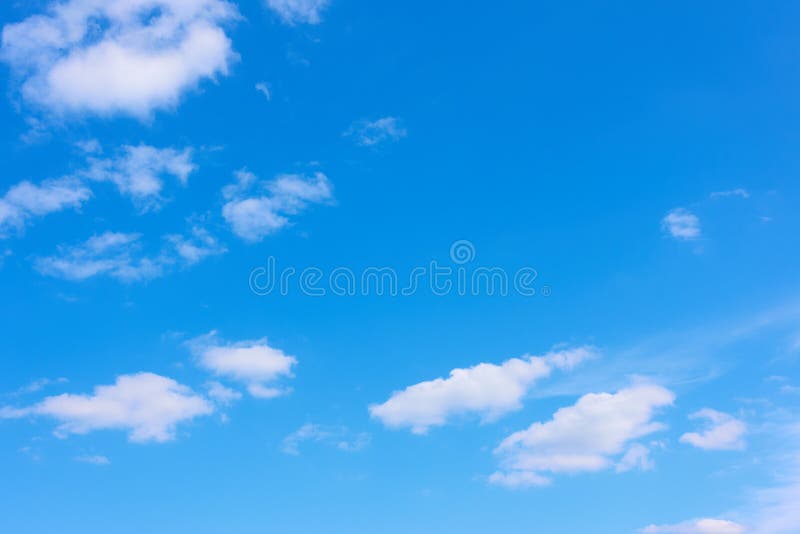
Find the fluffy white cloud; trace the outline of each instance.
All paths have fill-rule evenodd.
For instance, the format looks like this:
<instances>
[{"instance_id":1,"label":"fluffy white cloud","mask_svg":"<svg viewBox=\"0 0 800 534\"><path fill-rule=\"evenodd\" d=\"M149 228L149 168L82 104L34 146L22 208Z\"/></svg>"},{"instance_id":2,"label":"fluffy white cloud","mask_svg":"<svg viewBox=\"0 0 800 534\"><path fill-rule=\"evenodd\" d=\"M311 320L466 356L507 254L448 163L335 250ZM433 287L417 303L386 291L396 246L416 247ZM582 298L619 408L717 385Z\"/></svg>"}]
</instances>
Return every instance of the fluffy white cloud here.
<instances>
[{"instance_id":1,"label":"fluffy white cloud","mask_svg":"<svg viewBox=\"0 0 800 534\"><path fill-rule=\"evenodd\" d=\"M282 449L284 453L292 455L300 455L299 447L301 443L309 441L328 444L335 447L340 450L348 452L353 452L361 450L370 443L370 435L367 433L360 433L353 435L349 432L347 428L340 426L329 426L307 423L294 432L287 436L283 441Z\"/></svg>"},{"instance_id":2,"label":"fluffy white cloud","mask_svg":"<svg viewBox=\"0 0 800 534\"><path fill-rule=\"evenodd\" d=\"M708 421L707 428L701 432L692 432L683 434L680 438L681 443L687 443L699 448L713 450L742 450L745 446L743 438L747 428L745 423L727 414L709 408L705 408L690 415L690 419L702 419Z\"/></svg>"},{"instance_id":3,"label":"fluffy white cloud","mask_svg":"<svg viewBox=\"0 0 800 534\"><path fill-rule=\"evenodd\" d=\"M645 534L742 534L747 531L743 526L733 522L720 519L702 518L671 525L651 525L639 530Z\"/></svg>"},{"instance_id":4,"label":"fluffy white cloud","mask_svg":"<svg viewBox=\"0 0 800 534\"><path fill-rule=\"evenodd\" d=\"M662 220L662 229L671 236L680 240L693 240L699 238L701 234L701 230L699 218L688 210L681 208L676 208L668 213Z\"/></svg>"},{"instance_id":5,"label":"fluffy white cloud","mask_svg":"<svg viewBox=\"0 0 800 534\"><path fill-rule=\"evenodd\" d=\"M100 115L124 114L146 119L154 109L175 106L184 92L197 86L200 81L227 74L230 63L237 58L222 25L239 17L235 5L224 0L68 0L50 2L43 13L3 27L2 38L2 57L22 80L21 92L24 98L55 113L90 113Z\"/></svg>"},{"instance_id":6,"label":"fluffy white cloud","mask_svg":"<svg viewBox=\"0 0 800 534\"><path fill-rule=\"evenodd\" d=\"M188 341L187 345L197 358L199 365L219 376L226 377L244 383L252 396L259 398L270 398L285 394L287 390L267 385L283 377L293 377L292 369L297 363L296 358L268 345L266 339L225 344L219 340L215 331L208 334Z\"/></svg>"},{"instance_id":7,"label":"fluffy white cloud","mask_svg":"<svg viewBox=\"0 0 800 534\"><path fill-rule=\"evenodd\" d=\"M267 6L282 18L284 22L291 25L299 23L318 24L321 22L321 13L329 4L331 0L266 0Z\"/></svg>"},{"instance_id":8,"label":"fluffy white cloud","mask_svg":"<svg viewBox=\"0 0 800 534\"><path fill-rule=\"evenodd\" d=\"M197 169L191 158L192 154L191 149L158 148L143 144L136 146L123 146L117 156L110 158L89 158L89 167L79 175L94 181L105 181L113 183L123 195L129 196L143 212L160 208L164 201L161 195L164 185L164 177L171 176L176 178L182 185L186 185L189 175Z\"/></svg>"},{"instance_id":9,"label":"fluffy white cloud","mask_svg":"<svg viewBox=\"0 0 800 534\"><path fill-rule=\"evenodd\" d=\"M503 469L491 475L490 482L507 486L540 485L550 481L544 473L572 473L604 470L614 465L616 458L627 451L619 465L622 471L637 465L644 467L642 445L630 444L634 440L666 428L662 424L653 420L657 410L673 403L675 394L658 385L640 384L621 390L614 394L604 393L583 395L573 406L558 409L550 421L533 423L528 429L514 433L502 441L494 452L502 458Z\"/></svg>"},{"instance_id":10,"label":"fluffy white cloud","mask_svg":"<svg viewBox=\"0 0 800 534\"><path fill-rule=\"evenodd\" d=\"M373 146L386 141L395 141L407 136L407 130L401 126L399 120L395 117L384 117L373 121L356 121L344 134L353 137L360 146Z\"/></svg>"},{"instance_id":11,"label":"fluffy white cloud","mask_svg":"<svg viewBox=\"0 0 800 534\"><path fill-rule=\"evenodd\" d=\"M125 282L148 280L160 276L163 272L163 261L158 258L149 258L141 255L140 235L110 232L94 236L79 245L71 246L59 245L57 255L35 259L35 267L39 272L46 275L76 281L83 280L93 277L103 275Z\"/></svg>"},{"instance_id":12,"label":"fluffy white cloud","mask_svg":"<svg viewBox=\"0 0 800 534\"><path fill-rule=\"evenodd\" d=\"M84 434L99 430L122 430L127 432L130 440L136 442L162 442L174 439L177 425L191 420L196 417L211 414L214 410L210 403L187 387L169 378L151 373L140 373L119 376L113 385L96 386L92 395L65 394L48 397L30 407L18 409L6 408L0 409L0 418L16 418L30 416L40 416L54 418L60 423L56 431L57 435L64 437L70 434Z\"/></svg>"},{"instance_id":13,"label":"fluffy white cloud","mask_svg":"<svg viewBox=\"0 0 800 534\"><path fill-rule=\"evenodd\" d=\"M91 191L79 180L70 178L47 180L38 185L25 181L12 186L0 200L0 238L5 237L11 229L19 232L28 224L31 219L67 209L77 209L91 197Z\"/></svg>"},{"instance_id":14,"label":"fluffy white cloud","mask_svg":"<svg viewBox=\"0 0 800 534\"><path fill-rule=\"evenodd\" d=\"M440 378L415 384L393 394L385 403L369 406L370 414L390 427L410 427L413 433L425 433L430 427L444 425L454 416L473 413L479 415L485 420L492 420L506 413L520 408L522 399L536 381L549 376L554 369L567 370L596 354L592 347L580 347L575 349L552 352L542 356L526 356L507 360L500 365L484 363L468 368L453 369L448 378Z\"/></svg>"},{"instance_id":15,"label":"fluffy white cloud","mask_svg":"<svg viewBox=\"0 0 800 534\"><path fill-rule=\"evenodd\" d=\"M248 193L258 181L252 173L242 170L235 174L237 181L223 188L223 196L227 201L223 207L222 214L234 233L247 241L256 242L290 224L289 216L299 214L311 204L327 203L333 200L332 187L327 177L319 171L310 176L291 174L279 175L274 181L257 184L267 192L248 197Z\"/></svg>"}]
</instances>

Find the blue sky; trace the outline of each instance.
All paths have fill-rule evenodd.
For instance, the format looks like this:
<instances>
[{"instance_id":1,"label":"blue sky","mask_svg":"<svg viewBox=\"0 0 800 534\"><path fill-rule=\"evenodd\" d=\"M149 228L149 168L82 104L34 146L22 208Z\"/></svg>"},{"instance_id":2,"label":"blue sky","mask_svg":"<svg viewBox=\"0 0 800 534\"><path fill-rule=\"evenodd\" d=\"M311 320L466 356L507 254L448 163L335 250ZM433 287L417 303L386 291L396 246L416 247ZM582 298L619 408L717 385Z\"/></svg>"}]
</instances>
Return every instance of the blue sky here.
<instances>
[{"instance_id":1,"label":"blue sky","mask_svg":"<svg viewBox=\"0 0 800 534\"><path fill-rule=\"evenodd\" d=\"M39 0L3 2L0 132L3 167L0 194L0 529L4 532L459 532L787 534L800 532L800 372L800 289L798 285L800 62L796 29L800 5L748 2L596 3L358 2L347 0Z\"/></svg>"}]
</instances>

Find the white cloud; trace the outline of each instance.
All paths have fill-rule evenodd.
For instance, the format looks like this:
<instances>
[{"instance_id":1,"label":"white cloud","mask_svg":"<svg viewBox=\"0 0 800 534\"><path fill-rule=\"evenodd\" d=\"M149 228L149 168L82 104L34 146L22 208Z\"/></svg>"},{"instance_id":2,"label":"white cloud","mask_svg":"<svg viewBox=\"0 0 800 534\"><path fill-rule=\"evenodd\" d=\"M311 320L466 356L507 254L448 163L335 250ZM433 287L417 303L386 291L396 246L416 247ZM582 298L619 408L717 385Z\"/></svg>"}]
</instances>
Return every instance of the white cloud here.
<instances>
[{"instance_id":1,"label":"white cloud","mask_svg":"<svg viewBox=\"0 0 800 534\"><path fill-rule=\"evenodd\" d=\"M182 185L186 185L190 174L196 170L196 166L192 161L192 149L159 148L141 144L137 146L123 146L116 157L103 159L89 158L89 167L80 174L93 181L106 181L115 184L121 194L129 196L142 211L156 210L165 202L161 195L164 184L164 177L171 176L177 179Z\"/></svg>"},{"instance_id":2,"label":"white cloud","mask_svg":"<svg viewBox=\"0 0 800 534\"><path fill-rule=\"evenodd\" d=\"M674 238L681 240L693 240L699 238L701 234L700 222L697 216L685 209L681 208L676 208L668 213L662 220L662 229Z\"/></svg>"},{"instance_id":3,"label":"white cloud","mask_svg":"<svg viewBox=\"0 0 800 534\"><path fill-rule=\"evenodd\" d=\"M340 426L329 426L307 423L302 426L297 430L284 438L282 448L284 453L292 455L300 455L299 447L301 443L308 441L323 443L335 447L340 450L348 452L355 452L361 450L369 444L371 436L367 433L360 433L353 435L349 432L347 428Z\"/></svg>"},{"instance_id":4,"label":"white cloud","mask_svg":"<svg viewBox=\"0 0 800 534\"><path fill-rule=\"evenodd\" d=\"M355 122L345 133L344 135L353 137L360 146L373 146L386 141L395 141L407 136L407 130L400 125L399 119L390 116L371 121L364 120Z\"/></svg>"},{"instance_id":5,"label":"white cloud","mask_svg":"<svg viewBox=\"0 0 800 534\"><path fill-rule=\"evenodd\" d=\"M292 174L279 175L274 181L258 184L260 189L265 188L268 192L247 197L247 193L257 182L257 178L250 172L242 170L235 174L237 181L223 189L223 196L227 201L223 207L222 214L234 233L247 241L256 242L290 224L290 216L299 214L311 204L327 203L333 200L332 187L326 175L318 171L311 176Z\"/></svg>"},{"instance_id":6,"label":"white cloud","mask_svg":"<svg viewBox=\"0 0 800 534\"><path fill-rule=\"evenodd\" d=\"M119 376L113 385L96 386L90 395L65 394L48 397L30 407L18 409L6 408L0 409L0 418L17 418L31 416L51 417L60 422L55 433L62 437L72 434L84 434L100 430L122 430L128 432L129 440L135 442L162 442L174 439L177 425L191 420L196 417L211 414L214 410L210 403L187 387L170 378L151 373L142 373Z\"/></svg>"},{"instance_id":7,"label":"white cloud","mask_svg":"<svg viewBox=\"0 0 800 534\"><path fill-rule=\"evenodd\" d=\"M123 114L146 119L155 109L174 107L183 93L197 86L200 81L227 74L230 64L237 58L222 25L239 17L234 4L222 0L68 0L48 3L44 14L33 15L20 22L4 26L2 34L2 57L22 80L21 93L25 99L58 114L89 113L100 115Z\"/></svg>"},{"instance_id":8,"label":"white cloud","mask_svg":"<svg viewBox=\"0 0 800 534\"><path fill-rule=\"evenodd\" d=\"M740 188L736 188L736 189L725 191L712 192L710 195L711 198L720 198L736 196L741 198L746 199L750 197L750 193L746 189Z\"/></svg>"},{"instance_id":9,"label":"white cloud","mask_svg":"<svg viewBox=\"0 0 800 534\"><path fill-rule=\"evenodd\" d=\"M110 465L110 460L106 456L98 455L92 455L88 456L79 456L75 458L76 461L95 465L102 466Z\"/></svg>"},{"instance_id":10,"label":"white cloud","mask_svg":"<svg viewBox=\"0 0 800 534\"><path fill-rule=\"evenodd\" d=\"M692 432L683 434L680 438L681 443L687 443L699 448L713 450L742 450L745 446L743 438L747 428L745 423L727 414L709 408L705 408L690 415L690 419L703 419L708 421L707 428L700 433Z\"/></svg>"},{"instance_id":11,"label":"white cloud","mask_svg":"<svg viewBox=\"0 0 800 534\"><path fill-rule=\"evenodd\" d=\"M425 433L430 427L444 425L454 416L473 413L480 415L484 420L491 420L520 408L522 399L535 382L549 376L554 369L568 370L588 358L595 356L596 352L591 346L549 353L543 356L526 356L507 360L500 365L484 363L465 369L459 368L452 370L448 378L441 378L412 385L401 391L394 392L385 403L369 406L370 414L390 427L410 427L413 433Z\"/></svg>"},{"instance_id":12,"label":"white cloud","mask_svg":"<svg viewBox=\"0 0 800 534\"><path fill-rule=\"evenodd\" d=\"M720 519L702 518L671 525L651 525L639 530L645 534L742 534L746 531L744 527L734 522Z\"/></svg>"},{"instance_id":13,"label":"white cloud","mask_svg":"<svg viewBox=\"0 0 800 534\"><path fill-rule=\"evenodd\" d=\"M159 258L149 258L141 255L140 235L110 232L94 236L79 245L71 246L59 245L57 255L35 259L35 268L44 275L76 281L84 280L93 277L103 275L125 282L143 281L160 276L163 272L163 261Z\"/></svg>"},{"instance_id":14,"label":"white cloud","mask_svg":"<svg viewBox=\"0 0 800 534\"><path fill-rule=\"evenodd\" d=\"M68 209L79 209L91 196L91 192L81 181L70 178L47 180L38 185L25 181L12 186L0 200L0 238L6 236L10 230L21 231L32 219L56 212Z\"/></svg>"},{"instance_id":15,"label":"white cloud","mask_svg":"<svg viewBox=\"0 0 800 534\"><path fill-rule=\"evenodd\" d=\"M291 25L299 23L318 24L321 22L321 13L329 4L331 0L266 0L267 6L282 18L284 22Z\"/></svg>"},{"instance_id":16,"label":"white cloud","mask_svg":"<svg viewBox=\"0 0 800 534\"><path fill-rule=\"evenodd\" d=\"M297 363L296 358L268 345L266 339L225 344L219 340L215 331L208 334L188 341L187 345L198 360L199 365L219 376L226 377L246 384L249 393L256 398L270 398L285 394L287 390L267 385L283 377L293 377L292 369Z\"/></svg>"},{"instance_id":17,"label":"white cloud","mask_svg":"<svg viewBox=\"0 0 800 534\"><path fill-rule=\"evenodd\" d=\"M528 429L514 433L502 441L494 452L502 458L503 469L491 475L490 482L508 486L541 485L551 481L544 473L572 473L604 470L614 465L614 459L628 450L619 466L624 468L643 465L641 446L630 442L639 438L664 429L664 425L652 420L658 409L671 405L675 395L664 387L640 383L612 394L604 393L583 395L573 406L558 409L550 421L533 423Z\"/></svg>"}]
</instances>

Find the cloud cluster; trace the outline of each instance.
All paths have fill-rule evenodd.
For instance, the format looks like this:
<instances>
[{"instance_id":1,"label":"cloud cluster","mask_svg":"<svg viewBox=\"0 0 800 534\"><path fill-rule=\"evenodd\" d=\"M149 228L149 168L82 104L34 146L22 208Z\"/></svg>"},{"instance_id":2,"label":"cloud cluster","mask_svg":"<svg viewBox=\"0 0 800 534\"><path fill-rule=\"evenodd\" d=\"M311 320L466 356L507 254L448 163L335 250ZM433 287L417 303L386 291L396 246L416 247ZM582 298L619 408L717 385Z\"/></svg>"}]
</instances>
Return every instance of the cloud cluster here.
<instances>
[{"instance_id":1,"label":"cloud cluster","mask_svg":"<svg viewBox=\"0 0 800 534\"><path fill-rule=\"evenodd\" d=\"M701 432L692 432L683 434L680 438L680 442L689 444L699 448L711 450L742 450L745 446L743 437L747 429L746 424L730 415L709 408L705 408L690 415L690 419L702 419L708 422L707 427Z\"/></svg>"},{"instance_id":2,"label":"cloud cluster","mask_svg":"<svg viewBox=\"0 0 800 534\"><path fill-rule=\"evenodd\" d=\"M235 234L247 241L256 242L290 224L290 216L297 215L313 204L328 203L333 200L332 186L324 173L318 171L311 176L295 174L284 174L269 182L260 182L255 175L245 170L235 172L236 182L223 188L223 196L226 200L222 212L224 218Z\"/></svg>"},{"instance_id":3,"label":"cloud cluster","mask_svg":"<svg viewBox=\"0 0 800 534\"><path fill-rule=\"evenodd\" d=\"M526 356L507 360L501 364L481 363L472 367L453 369L447 378L440 378L415 384L395 393L384 403L370 406L370 414L392 428L409 427L415 433L425 433L430 427L444 425L453 417L466 414L477 414L485 420L491 420L511 411L519 409L523 398L537 381L547 377L555 370L569 370L583 361L596 355L596 351L591 347L580 347L574 349L552 352L542 356Z\"/></svg>"},{"instance_id":4,"label":"cloud cluster","mask_svg":"<svg viewBox=\"0 0 800 534\"><path fill-rule=\"evenodd\" d=\"M189 340L186 344L198 360L198 364L218 376L227 378L245 384L247 391L255 398L272 398L285 394L288 390L273 385L278 379L293 376L292 369L297 363L296 358L268 345L266 339L226 343L218 339L217 332L213 331L208 334Z\"/></svg>"},{"instance_id":5,"label":"cloud cluster","mask_svg":"<svg viewBox=\"0 0 800 534\"><path fill-rule=\"evenodd\" d=\"M132 442L162 442L174 439L177 425L213 412L214 408L206 399L172 379L152 373L140 373L119 376L114 384L94 387L94 394L86 395L65 394L48 397L30 407L18 409L0 408L0 418L17 418L31 416L49 417L58 420L57 434L64 437L70 434L84 434L99 430L125 430Z\"/></svg>"},{"instance_id":6,"label":"cloud cluster","mask_svg":"<svg viewBox=\"0 0 800 534\"><path fill-rule=\"evenodd\" d=\"M572 473L604 470L614 465L617 458L624 454L617 464L619 470L648 466L647 451L633 441L664 429L664 425L653 420L658 410L673 403L675 396L668 390L657 385L641 384L621 390L614 394L602 393L584 395L572 406L558 409L550 421L533 423L529 428L512 434L502 441L494 452L502 458L503 469L491 475L490 482L511 487L548 484L551 480L545 473Z\"/></svg>"},{"instance_id":7,"label":"cloud cluster","mask_svg":"<svg viewBox=\"0 0 800 534\"><path fill-rule=\"evenodd\" d=\"M21 95L27 100L58 115L86 113L101 115L123 114L145 119L156 109L175 106L184 92L197 86L200 81L226 74L236 57L223 25L240 17L234 5L224 0L69 0L49 2L43 13L31 16L20 22L4 26L2 33L2 57L21 81Z\"/></svg>"}]
</instances>

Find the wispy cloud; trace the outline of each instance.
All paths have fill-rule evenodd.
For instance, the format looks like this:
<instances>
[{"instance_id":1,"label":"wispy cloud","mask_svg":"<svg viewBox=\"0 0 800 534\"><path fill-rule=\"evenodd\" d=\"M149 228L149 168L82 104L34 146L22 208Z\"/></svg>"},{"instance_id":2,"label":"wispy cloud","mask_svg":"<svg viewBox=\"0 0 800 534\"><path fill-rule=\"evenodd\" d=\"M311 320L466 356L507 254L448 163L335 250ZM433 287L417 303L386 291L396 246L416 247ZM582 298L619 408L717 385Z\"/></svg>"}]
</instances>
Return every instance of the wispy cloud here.
<instances>
[{"instance_id":1,"label":"wispy cloud","mask_svg":"<svg viewBox=\"0 0 800 534\"><path fill-rule=\"evenodd\" d=\"M343 134L352 137L358 145L365 146L373 146L390 141L396 141L407 136L407 130L401 126L400 120L395 117L389 116L370 121L366 120L355 121Z\"/></svg>"},{"instance_id":2,"label":"wispy cloud","mask_svg":"<svg viewBox=\"0 0 800 534\"><path fill-rule=\"evenodd\" d=\"M743 534L747 531L744 526L728 520L708 518L699 518L675 524L665 525L651 525L639 530L644 534Z\"/></svg>"},{"instance_id":3,"label":"wispy cloud","mask_svg":"<svg viewBox=\"0 0 800 534\"><path fill-rule=\"evenodd\" d=\"M709 197L713 199L717 198L734 197L739 197L745 199L750 198L750 193L745 189L741 188L737 188L732 190L712 192Z\"/></svg>"},{"instance_id":4,"label":"wispy cloud","mask_svg":"<svg viewBox=\"0 0 800 534\"><path fill-rule=\"evenodd\" d=\"M86 463L99 466L106 466L111 464L110 460L106 456L100 455L89 455L85 456L79 456L75 458L75 460L82 463Z\"/></svg>"},{"instance_id":5,"label":"wispy cloud","mask_svg":"<svg viewBox=\"0 0 800 534\"><path fill-rule=\"evenodd\" d=\"M21 232L31 220L48 214L70 209L79 209L92 195L90 189L80 180L73 178L63 178L44 181L38 185L25 180L11 187L0 199L0 238L7 237L11 231Z\"/></svg>"},{"instance_id":6,"label":"wispy cloud","mask_svg":"<svg viewBox=\"0 0 800 534\"><path fill-rule=\"evenodd\" d=\"M300 455L300 445L305 442L313 442L325 444L347 452L355 452L361 450L370 444L370 434L364 432L353 434L345 426L330 426L307 423L284 438L282 445L283 452L292 455Z\"/></svg>"},{"instance_id":7,"label":"wispy cloud","mask_svg":"<svg viewBox=\"0 0 800 534\"><path fill-rule=\"evenodd\" d=\"M222 254L228 251L218 240L202 227L194 226L189 235L171 234L164 236L166 246L160 247L157 253L150 255L146 254L141 234L135 233L106 232L94 236L83 242L72 245L59 245L55 254L49 256L39 257L34 260L34 266L43 275L75 281L80 281L95 277L105 276L127 283L148 281L166 274L170 269L180 265L191 266L211 256Z\"/></svg>"},{"instance_id":8,"label":"wispy cloud","mask_svg":"<svg viewBox=\"0 0 800 534\"><path fill-rule=\"evenodd\" d=\"M255 84L255 88L259 93L263 94L265 98L269 101L272 99L272 95L269 84L265 82L259 82Z\"/></svg>"}]
</instances>

